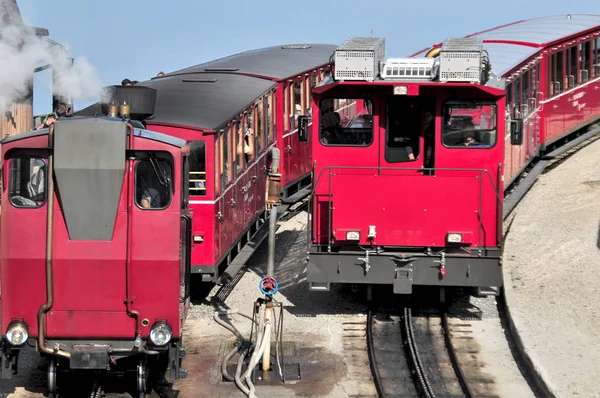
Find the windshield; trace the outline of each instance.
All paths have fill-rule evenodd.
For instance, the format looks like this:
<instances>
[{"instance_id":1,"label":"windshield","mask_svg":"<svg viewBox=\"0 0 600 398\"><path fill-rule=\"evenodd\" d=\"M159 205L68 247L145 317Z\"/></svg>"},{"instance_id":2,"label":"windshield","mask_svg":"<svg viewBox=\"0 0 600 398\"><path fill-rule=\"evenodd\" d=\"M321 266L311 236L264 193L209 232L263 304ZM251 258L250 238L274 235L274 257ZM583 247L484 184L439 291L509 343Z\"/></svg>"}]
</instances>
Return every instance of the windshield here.
<instances>
[{"instance_id":1,"label":"windshield","mask_svg":"<svg viewBox=\"0 0 600 398\"><path fill-rule=\"evenodd\" d=\"M444 118L442 138L443 144L448 147L490 147L495 145L497 138L497 118L496 105L492 103L485 103L477 101L470 102L455 102L444 104Z\"/></svg>"}]
</instances>

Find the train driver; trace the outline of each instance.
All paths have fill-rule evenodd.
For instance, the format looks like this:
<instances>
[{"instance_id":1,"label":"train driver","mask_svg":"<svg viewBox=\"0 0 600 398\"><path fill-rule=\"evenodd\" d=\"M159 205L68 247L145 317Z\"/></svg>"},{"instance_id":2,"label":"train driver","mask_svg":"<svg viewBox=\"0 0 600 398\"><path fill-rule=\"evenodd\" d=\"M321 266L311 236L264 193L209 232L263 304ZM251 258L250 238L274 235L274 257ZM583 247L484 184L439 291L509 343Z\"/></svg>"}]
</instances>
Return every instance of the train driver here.
<instances>
[{"instance_id":1,"label":"train driver","mask_svg":"<svg viewBox=\"0 0 600 398\"><path fill-rule=\"evenodd\" d=\"M161 202L160 195L157 189L153 188L147 188L142 192L141 206L144 208L161 208Z\"/></svg>"}]
</instances>

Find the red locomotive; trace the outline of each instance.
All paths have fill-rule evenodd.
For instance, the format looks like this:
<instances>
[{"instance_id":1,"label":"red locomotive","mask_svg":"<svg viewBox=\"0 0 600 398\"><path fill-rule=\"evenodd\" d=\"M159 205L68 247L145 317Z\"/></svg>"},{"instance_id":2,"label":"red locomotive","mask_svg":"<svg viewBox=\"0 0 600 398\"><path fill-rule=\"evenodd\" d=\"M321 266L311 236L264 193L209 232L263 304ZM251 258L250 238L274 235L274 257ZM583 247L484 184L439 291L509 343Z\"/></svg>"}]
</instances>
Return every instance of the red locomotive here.
<instances>
[{"instance_id":1,"label":"red locomotive","mask_svg":"<svg viewBox=\"0 0 600 398\"><path fill-rule=\"evenodd\" d=\"M391 284L396 293L411 293L413 285L477 287L480 293L494 293L502 283L501 251L504 191L535 157L542 155L552 145L600 117L600 83L599 54L600 16L570 15L522 21L440 44L422 51L409 58L389 59L383 64L384 41L376 38L352 38L336 50L335 77L314 90L312 138L314 184L310 208L308 278L311 290L329 290L331 283L374 284ZM341 101L353 111L346 118L334 109ZM301 117L301 137L307 137L306 118ZM353 56L359 50L362 57Z\"/></svg>"},{"instance_id":2,"label":"red locomotive","mask_svg":"<svg viewBox=\"0 0 600 398\"><path fill-rule=\"evenodd\" d=\"M308 44L276 46L244 52L170 73L138 84L158 90L154 116L143 121L149 129L181 138L190 141L190 207L194 213L193 230L192 273L201 274L203 281L221 281L234 276L267 234L265 219L266 183L269 169L273 186L273 200L279 199L277 184L281 184L282 200L287 203L293 203L308 195L311 181L310 146L298 140L297 127L297 115L311 113L311 90L331 71L330 58L336 46L332 45ZM77 113L90 116L102 111L97 104Z\"/></svg>"},{"instance_id":3,"label":"red locomotive","mask_svg":"<svg viewBox=\"0 0 600 398\"><path fill-rule=\"evenodd\" d=\"M172 378L185 377L185 369L180 367L183 355L182 334L188 308L190 289L190 271L191 219L188 207L188 174L189 146L184 140L143 129L137 120L153 113L154 89L122 87L113 92L115 100L133 106L106 106L110 116L63 118L50 127L5 138L2 142L3 180L0 252L1 320L0 376L9 378L17 371L18 352L35 343L41 355L49 358L48 387L53 395L56 390L57 372L63 370L118 371L136 369L138 390L141 397L147 391L148 369L168 370Z\"/></svg>"}]
</instances>

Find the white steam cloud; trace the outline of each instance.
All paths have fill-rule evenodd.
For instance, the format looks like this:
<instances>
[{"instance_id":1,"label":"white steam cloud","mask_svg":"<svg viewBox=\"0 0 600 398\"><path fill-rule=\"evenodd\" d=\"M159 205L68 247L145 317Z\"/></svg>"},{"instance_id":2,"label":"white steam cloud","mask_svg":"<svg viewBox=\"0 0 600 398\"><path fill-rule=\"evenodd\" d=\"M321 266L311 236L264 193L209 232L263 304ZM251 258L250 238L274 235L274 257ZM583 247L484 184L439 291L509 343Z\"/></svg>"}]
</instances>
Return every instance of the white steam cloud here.
<instances>
[{"instance_id":1,"label":"white steam cloud","mask_svg":"<svg viewBox=\"0 0 600 398\"><path fill-rule=\"evenodd\" d=\"M76 58L72 63L67 50L43 37L37 36L33 29L29 29L19 24L3 24L0 19L0 71L0 112L4 113L13 102L24 97L30 89L32 82L33 70L38 66L50 63L56 75L55 86L54 90L60 94L73 99L96 99L100 94L102 84L99 76L94 67L89 64L85 57ZM3 5L4 0L0 0L0 12Z\"/></svg>"}]
</instances>

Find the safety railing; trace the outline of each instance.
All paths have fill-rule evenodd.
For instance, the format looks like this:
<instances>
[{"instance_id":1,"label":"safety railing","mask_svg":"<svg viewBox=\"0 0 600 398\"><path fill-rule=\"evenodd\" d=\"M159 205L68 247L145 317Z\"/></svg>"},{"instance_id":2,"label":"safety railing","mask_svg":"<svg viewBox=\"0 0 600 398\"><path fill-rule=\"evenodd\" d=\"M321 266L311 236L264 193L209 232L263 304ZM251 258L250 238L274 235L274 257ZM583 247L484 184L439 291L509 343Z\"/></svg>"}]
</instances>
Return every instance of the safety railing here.
<instances>
[{"instance_id":1,"label":"safety railing","mask_svg":"<svg viewBox=\"0 0 600 398\"><path fill-rule=\"evenodd\" d=\"M309 220L307 228L307 252L313 241L317 239L315 235L313 226L317 219L312 212L313 204L315 199L316 191L320 185L321 180L326 174L327 182L328 221L327 240L327 251L331 253L332 233L332 215L334 208L332 205L332 177L342 171L373 170L377 175L381 175L385 171L413 171L418 172L435 171L439 179L439 172L445 171L454 172L476 172L479 180L479 201L477 214L479 223L478 236L478 247L483 247L482 241L482 237L485 233L485 226L482 218L483 200L483 185L484 175L486 175L490 182L496 197L496 223L500 223L496 227L496 238L498 246L501 246L503 200L499 188L500 188L502 176L501 169L501 164L498 164L496 182L488 169L466 168L405 168L389 167L367 166L326 166L320 171L316 180L313 184L308 203L308 209ZM316 166L316 160L313 166L313 179ZM393 177L403 178L407 176L391 175ZM431 178L424 175L423 178Z\"/></svg>"},{"instance_id":2,"label":"safety railing","mask_svg":"<svg viewBox=\"0 0 600 398\"><path fill-rule=\"evenodd\" d=\"M206 195L206 172L196 171L189 171L189 182L190 184L189 189L190 195Z\"/></svg>"}]
</instances>

